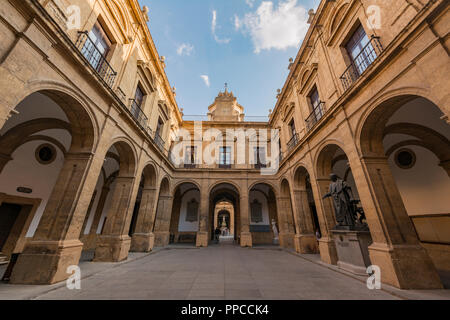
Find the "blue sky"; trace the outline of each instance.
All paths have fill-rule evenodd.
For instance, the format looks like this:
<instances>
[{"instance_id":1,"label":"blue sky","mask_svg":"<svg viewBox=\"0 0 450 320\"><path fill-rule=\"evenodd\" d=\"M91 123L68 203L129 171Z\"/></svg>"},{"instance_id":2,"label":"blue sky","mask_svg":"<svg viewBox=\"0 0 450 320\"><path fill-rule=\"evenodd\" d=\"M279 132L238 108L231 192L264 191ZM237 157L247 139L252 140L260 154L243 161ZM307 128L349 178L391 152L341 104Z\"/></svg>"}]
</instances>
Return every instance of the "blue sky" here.
<instances>
[{"instance_id":1,"label":"blue sky","mask_svg":"<svg viewBox=\"0 0 450 320\"><path fill-rule=\"evenodd\" d=\"M159 54L166 57L166 71L171 85L176 87L178 106L184 109L184 115L205 115L208 107L227 82L231 91L237 96L239 103L244 107L246 116L267 116L268 110L274 108L276 101L276 89L281 89L288 74L288 61L290 57L295 57L308 26L306 22L308 9L317 7L319 0L274 0L270 1L254 0L140 0L141 5L149 6L149 27L158 50Z\"/></svg>"}]
</instances>

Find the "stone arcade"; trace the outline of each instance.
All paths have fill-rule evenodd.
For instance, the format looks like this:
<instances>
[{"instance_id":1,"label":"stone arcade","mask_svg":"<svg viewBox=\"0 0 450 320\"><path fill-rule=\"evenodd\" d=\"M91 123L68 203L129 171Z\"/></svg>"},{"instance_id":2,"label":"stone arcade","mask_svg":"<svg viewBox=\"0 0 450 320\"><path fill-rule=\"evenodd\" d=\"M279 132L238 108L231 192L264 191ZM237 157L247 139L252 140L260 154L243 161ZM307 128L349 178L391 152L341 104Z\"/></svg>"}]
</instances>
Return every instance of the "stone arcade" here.
<instances>
[{"instance_id":1,"label":"stone arcade","mask_svg":"<svg viewBox=\"0 0 450 320\"><path fill-rule=\"evenodd\" d=\"M443 288L437 270L450 270L450 117L449 2L442 0L398 0L394 1L356 0L321 1L316 13L311 13L309 30L296 57L289 65L289 75L267 120L250 121L234 94L226 88L211 105L199 135L212 129L224 134L227 129L255 130L255 135L246 137L245 163L236 163L237 140L222 138L225 145L216 150L217 163L211 164L198 160L200 153L212 143L212 139L196 139L195 122L182 115L164 69L166 60L159 56L147 25L147 9L142 9L137 0L74 0L69 3L81 6L82 30L67 29L66 9L69 1L61 0L0 0L0 262L15 261L10 280L10 284L51 284L65 280L67 267L78 264L83 251L94 251L94 262L118 262L127 259L129 251L145 252L174 243L189 243L198 247L210 246L219 215L223 217L236 245L247 247L274 242L273 221L277 229L279 246L294 249L299 253L320 254L321 262L337 265L339 252L331 230L337 225L332 200L324 197L329 187L329 176L332 172L347 182L365 215L372 242L368 247L369 262L382 268L382 282L403 289ZM192 134L184 150L184 163L173 164L171 156L181 129ZM373 29L367 20L365 9L372 4L379 4L383 21L381 29ZM279 129L279 136L268 135L264 147L251 145L251 140L272 129ZM271 175L260 175L268 161L279 163L279 169ZM281 150L273 155L273 146L281 146Z\"/></svg>"}]
</instances>

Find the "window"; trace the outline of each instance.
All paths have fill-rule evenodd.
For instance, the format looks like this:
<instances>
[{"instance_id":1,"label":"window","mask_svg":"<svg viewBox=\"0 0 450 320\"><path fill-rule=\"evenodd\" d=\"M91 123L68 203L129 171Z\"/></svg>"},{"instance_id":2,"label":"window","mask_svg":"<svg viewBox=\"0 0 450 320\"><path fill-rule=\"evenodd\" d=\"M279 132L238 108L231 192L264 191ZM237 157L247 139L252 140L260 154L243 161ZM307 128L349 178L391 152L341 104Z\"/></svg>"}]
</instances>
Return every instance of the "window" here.
<instances>
[{"instance_id":1,"label":"window","mask_svg":"<svg viewBox=\"0 0 450 320\"><path fill-rule=\"evenodd\" d=\"M231 147L220 147L219 150L219 166L224 167L231 167Z\"/></svg>"},{"instance_id":2,"label":"window","mask_svg":"<svg viewBox=\"0 0 450 320\"><path fill-rule=\"evenodd\" d=\"M97 22L89 33L89 40L91 41L86 41L82 50L82 53L89 62L97 71L101 70L106 57L109 51L111 46L111 42L104 31L99 22Z\"/></svg>"},{"instance_id":3,"label":"window","mask_svg":"<svg viewBox=\"0 0 450 320\"><path fill-rule=\"evenodd\" d=\"M199 204L197 200L193 198L187 203L186 218L185 220L188 222L194 222L198 220L198 212Z\"/></svg>"},{"instance_id":4,"label":"window","mask_svg":"<svg viewBox=\"0 0 450 320\"><path fill-rule=\"evenodd\" d=\"M266 165L266 159L265 148L263 147L254 147L254 155L255 167L259 168L267 166Z\"/></svg>"},{"instance_id":5,"label":"window","mask_svg":"<svg viewBox=\"0 0 450 320\"><path fill-rule=\"evenodd\" d=\"M317 121L321 119L323 115L323 111L319 95L319 93L316 87L314 87L309 97L312 108L312 114L314 114L315 121Z\"/></svg>"},{"instance_id":6,"label":"window","mask_svg":"<svg viewBox=\"0 0 450 320\"><path fill-rule=\"evenodd\" d=\"M184 161L185 167L191 167L195 166L196 151L196 147L194 146L188 146L186 147L185 158L185 163Z\"/></svg>"},{"instance_id":7,"label":"window","mask_svg":"<svg viewBox=\"0 0 450 320\"><path fill-rule=\"evenodd\" d=\"M292 119L290 123L289 124L290 131L291 133L291 137L297 136L296 135L295 123L293 119Z\"/></svg>"},{"instance_id":8,"label":"window","mask_svg":"<svg viewBox=\"0 0 450 320\"><path fill-rule=\"evenodd\" d=\"M164 124L161 118L160 119L159 117L158 122L156 130L156 134L157 136L161 136Z\"/></svg>"},{"instance_id":9,"label":"window","mask_svg":"<svg viewBox=\"0 0 450 320\"><path fill-rule=\"evenodd\" d=\"M262 210L262 205L257 199L253 199L255 200L251 203L251 222L253 222L258 223L263 221Z\"/></svg>"},{"instance_id":10,"label":"window","mask_svg":"<svg viewBox=\"0 0 450 320\"><path fill-rule=\"evenodd\" d=\"M139 84L136 89L135 96L135 98L134 99L136 104L140 107L142 106L143 101L145 94Z\"/></svg>"},{"instance_id":11,"label":"window","mask_svg":"<svg viewBox=\"0 0 450 320\"><path fill-rule=\"evenodd\" d=\"M376 51L374 49L370 40L366 34L364 29L361 24L354 33L346 45L346 49L350 57L356 68L356 72L360 75L365 71L370 64L372 64L377 57Z\"/></svg>"}]
</instances>

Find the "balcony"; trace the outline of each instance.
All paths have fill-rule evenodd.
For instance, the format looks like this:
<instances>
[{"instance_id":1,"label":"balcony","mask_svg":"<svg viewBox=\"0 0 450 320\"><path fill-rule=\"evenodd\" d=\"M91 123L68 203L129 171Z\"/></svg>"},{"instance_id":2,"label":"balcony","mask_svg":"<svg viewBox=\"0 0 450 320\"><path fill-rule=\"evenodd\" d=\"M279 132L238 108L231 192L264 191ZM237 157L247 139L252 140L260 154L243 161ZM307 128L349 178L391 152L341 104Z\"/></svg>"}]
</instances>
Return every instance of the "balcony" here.
<instances>
[{"instance_id":1,"label":"balcony","mask_svg":"<svg viewBox=\"0 0 450 320\"><path fill-rule=\"evenodd\" d=\"M117 75L101 52L94 43L89 36L89 34L86 30L82 32L78 32L79 36L77 41L76 46L81 53L92 67L108 86L111 88L114 84L115 79Z\"/></svg>"},{"instance_id":2,"label":"balcony","mask_svg":"<svg viewBox=\"0 0 450 320\"><path fill-rule=\"evenodd\" d=\"M183 166L185 169L194 169L199 167L199 165L194 163L184 163Z\"/></svg>"},{"instance_id":3,"label":"balcony","mask_svg":"<svg viewBox=\"0 0 450 320\"><path fill-rule=\"evenodd\" d=\"M232 168L232 164L220 164L217 166L221 169L230 169Z\"/></svg>"},{"instance_id":4,"label":"balcony","mask_svg":"<svg viewBox=\"0 0 450 320\"><path fill-rule=\"evenodd\" d=\"M136 102L134 99L130 99L131 103L131 113L135 119L143 128L147 128L147 125L148 119L140 107Z\"/></svg>"},{"instance_id":5,"label":"balcony","mask_svg":"<svg viewBox=\"0 0 450 320\"><path fill-rule=\"evenodd\" d=\"M162 152L166 151L165 150L165 142L159 134L158 132L155 132L154 141L155 143Z\"/></svg>"},{"instance_id":6,"label":"balcony","mask_svg":"<svg viewBox=\"0 0 450 320\"><path fill-rule=\"evenodd\" d=\"M376 60L383 50L382 46L379 40L379 37L372 36L368 43L362 50L358 56L354 58L350 65L340 78L343 86L344 90L348 90L356 80L358 80L368 67Z\"/></svg>"},{"instance_id":7,"label":"balcony","mask_svg":"<svg viewBox=\"0 0 450 320\"><path fill-rule=\"evenodd\" d=\"M292 136L292 137L287 144L288 150L288 152L292 150L299 142L300 141L299 136L299 135L297 132L296 134Z\"/></svg>"},{"instance_id":8,"label":"balcony","mask_svg":"<svg viewBox=\"0 0 450 320\"><path fill-rule=\"evenodd\" d=\"M306 120L306 123L307 131L311 130L314 126L323 116L325 112L325 104L324 102L320 102L314 109L311 114L310 114Z\"/></svg>"}]
</instances>

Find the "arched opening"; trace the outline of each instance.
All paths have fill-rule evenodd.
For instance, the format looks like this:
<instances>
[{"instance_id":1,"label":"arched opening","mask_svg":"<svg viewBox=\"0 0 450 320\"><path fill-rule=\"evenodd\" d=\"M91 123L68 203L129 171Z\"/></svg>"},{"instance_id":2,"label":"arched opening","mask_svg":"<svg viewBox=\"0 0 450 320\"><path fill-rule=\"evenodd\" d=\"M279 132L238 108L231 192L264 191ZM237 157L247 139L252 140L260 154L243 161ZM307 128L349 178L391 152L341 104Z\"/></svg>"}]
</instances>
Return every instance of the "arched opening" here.
<instances>
[{"instance_id":1,"label":"arched opening","mask_svg":"<svg viewBox=\"0 0 450 320\"><path fill-rule=\"evenodd\" d=\"M296 169L294 176L294 182L293 191L298 217L298 227L299 229L296 238L296 243L295 243L297 252L304 253L316 253L318 250L317 240L320 238L322 233L314 197L309 173L305 167L301 166Z\"/></svg>"},{"instance_id":2,"label":"arched opening","mask_svg":"<svg viewBox=\"0 0 450 320\"><path fill-rule=\"evenodd\" d=\"M363 159L377 206L372 215L378 215L378 221L371 222L379 231L373 234L374 242L378 244L390 244L394 253L397 246L403 245L402 252L406 252L420 262L414 264L414 271L423 275L420 280L413 279L411 271L396 265L397 272L389 275L387 282L404 288L436 288L441 285L435 269L430 262L430 257L438 269L450 271L448 243L450 239L447 231L450 219L450 201L448 197L450 193L450 125L443 120L443 114L437 106L425 98L412 95L404 95L392 98L376 107L367 117L361 131L360 143ZM394 259L386 254L383 261L379 256L376 261L386 268L391 268L388 264L401 264L403 254ZM417 245L421 242L427 251ZM381 231L379 224L383 224Z\"/></svg>"},{"instance_id":3,"label":"arched opening","mask_svg":"<svg viewBox=\"0 0 450 320\"><path fill-rule=\"evenodd\" d=\"M190 183L183 183L175 189L170 226L171 243L196 244L196 237L199 226L200 200L200 191L196 184Z\"/></svg>"},{"instance_id":4,"label":"arched opening","mask_svg":"<svg viewBox=\"0 0 450 320\"><path fill-rule=\"evenodd\" d=\"M250 220L250 230L252 237L253 244L256 245L280 244L280 236L282 219L281 219L277 209L277 200L273 188L269 184L263 183L259 183L251 187L249 192Z\"/></svg>"},{"instance_id":5,"label":"arched opening","mask_svg":"<svg viewBox=\"0 0 450 320\"><path fill-rule=\"evenodd\" d=\"M155 239L154 245L157 247L163 247L168 245L170 241L170 231L171 215L173 202L173 198L170 193L170 187L168 177L164 177L161 182L156 212L155 223L154 221L153 231Z\"/></svg>"},{"instance_id":6,"label":"arched opening","mask_svg":"<svg viewBox=\"0 0 450 320\"><path fill-rule=\"evenodd\" d=\"M109 149L105 156L104 172L108 159L116 159L110 160L111 166L110 171L118 168L117 175L111 185L111 189L108 193L101 217L100 224L97 230L101 230L100 234L97 239L94 257L94 261L108 262L121 261L127 258L131 240L128 235L131 219L133 207L131 199L135 180L135 175L136 159L132 148L126 141L120 141L113 144Z\"/></svg>"},{"instance_id":7,"label":"arched opening","mask_svg":"<svg viewBox=\"0 0 450 320\"><path fill-rule=\"evenodd\" d=\"M0 130L0 218L1 232L0 255L6 260L32 247L35 241L61 241L79 238L74 231L75 224L82 223L86 208L75 206L77 192L82 188L92 157L92 152L96 136L93 122L87 110L77 99L66 93L54 90L42 90L29 95L16 106L13 113ZM38 259L46 253L29 255L18 260L11 277L11 283L30 283L54 281L57 276L48 272L39 279L36 279L38 272L31 276L27 270L34 259ZM42 268L51 269L54 263L58 263L59 257L41 264ZM66 261L77 265L79 257L75 254ZM77 225L78 230L82 227ZM33 241L28 240L33 237Z\"/></svg>"},{"instance_id":8,"label":"arched opening","mask_svg":"<svg viewBox=\"0 0 450 320\"><path fill-rule=\"evenodd\" d=\"M321 233L322 237L319 241L319 250L323 261L330 264L338 264L338 256L334 239L331 231L342 228L346 228L353 229L352 225L358 221L365 224L365 215L359 197L359 193L355 184L354 179L348 179L353 176L347 155L342 148L335 144L327 144L320 152L317 159L316 170L317 181L321 206L319 214L319 221L322 220L321 227ZM337 188L349 187L346 192L341 192L335 197L331 196L326 199L322 199L330 192L331 176L332 174L336 175L338 180ZM359 271L363 268L362 264L369 264L368 253L365 252L364 261L359 267ZM346 182L343 177L347 177ZM368 239L369 243L372 240Z\"/></svg>"},{"instance_id":9,"label":"arched opening","mask_svg":"<svg viewBox=\"0 0 450 320\"><path fill-rule=\"evenodd\" d=\"M154 217L156 206L156 181L157 177L155 168L152 164L148 164L144 169L142 173L132 217L130 226L129 235L132 239L130 250L136 252L149 252L153 248L154 242L154 236L152 232Z\"/></svg>"},{"instance_id":10,"label":"arched opening","mask_svg":"<svg viewBox=\"0 0 450 320\"><path fill-rule=\"evenodd\" d=\"M219 241L221 243L237 243L240 238L240 202L239 191L234 185L227 183L222 183L217 185L211 189L209 197L209 225L208 232L210 241L214 241L216 229L220 230ZM223 213L228 212L229 216L229 222L227 222L226 216L222 214L222 219L219 220L221 211Z\"/></svg>"}]
</instances>

